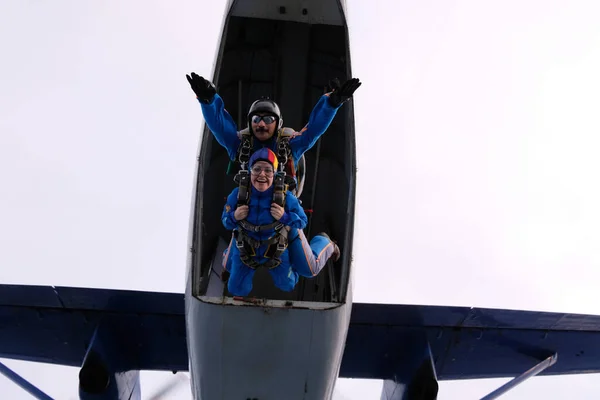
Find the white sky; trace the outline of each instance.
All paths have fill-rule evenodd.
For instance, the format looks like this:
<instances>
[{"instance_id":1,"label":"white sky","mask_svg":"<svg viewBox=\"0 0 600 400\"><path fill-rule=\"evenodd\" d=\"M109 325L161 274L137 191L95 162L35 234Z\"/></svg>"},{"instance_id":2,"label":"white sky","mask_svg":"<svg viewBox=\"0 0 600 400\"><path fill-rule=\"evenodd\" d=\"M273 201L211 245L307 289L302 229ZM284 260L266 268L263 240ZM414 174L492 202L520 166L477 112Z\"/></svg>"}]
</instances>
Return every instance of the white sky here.
<instances>
[{"instance_id":1,"label":"white sky","mask_svg":"<svg viewBox=\"0 0 600 400\"><path fill-rule=\"evenodd\" d=\"M354 75L363 81L355 100L359 171L354 283L356 302L452 305L600 314L597 298L600 188L597 183L600 92L600 4L596 1L376 1L348 0ZM184 77L191 71L210 77L225 1L106 1L101 2L10 0L0 3L0 230L0 282L5 283L92 287L183 292L191 192L202 117L200 109ZM504 398L594 398L600 378L592 375L532 379ZM77 393L77 369L2 360L56 399L74 399ZM441 383L439 400L482 397L508 379ZM381 381L339 380L336 400L379 398ZM144 398L170 378L170 373L142 373L142 389ZM0 376L0 391L6 399L30 398L15 385ZM185 385L172 398L190 398Z\"/></svg>"}]
</instances>

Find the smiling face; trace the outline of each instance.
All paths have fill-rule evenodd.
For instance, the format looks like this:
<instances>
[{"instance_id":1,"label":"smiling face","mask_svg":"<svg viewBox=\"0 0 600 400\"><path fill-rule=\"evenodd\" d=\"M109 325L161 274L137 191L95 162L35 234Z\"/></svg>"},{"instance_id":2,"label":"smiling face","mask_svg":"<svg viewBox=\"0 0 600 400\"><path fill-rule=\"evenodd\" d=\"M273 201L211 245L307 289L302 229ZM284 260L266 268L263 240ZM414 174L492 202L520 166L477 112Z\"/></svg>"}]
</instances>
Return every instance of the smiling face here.
<instances>
[{"instance_id":1,"label":"smiling face","mask_svg":"<svg viewBox=\"0 0 600 400\"><path fill-rule=\"evenodd\" d=\"M272 137L275 132L277 123L277 119L270 114L264 113L258 113L253 115L251 119L251 123L252 131L254 135L259 141L263 141L267 140Z\"/></svg>"},{"instance_id":2,"label":"smiling face","mask_svg":"<svg viewBox=\"0 0 600 400\"><path fill-rule=\"evenodd\" d=\"M273 167L269 162L263 161L258 161L254 163L251 169L251 183L255 189L261 192L265 191L272 185L274 172Z\"/></svg>"}]
</instances>

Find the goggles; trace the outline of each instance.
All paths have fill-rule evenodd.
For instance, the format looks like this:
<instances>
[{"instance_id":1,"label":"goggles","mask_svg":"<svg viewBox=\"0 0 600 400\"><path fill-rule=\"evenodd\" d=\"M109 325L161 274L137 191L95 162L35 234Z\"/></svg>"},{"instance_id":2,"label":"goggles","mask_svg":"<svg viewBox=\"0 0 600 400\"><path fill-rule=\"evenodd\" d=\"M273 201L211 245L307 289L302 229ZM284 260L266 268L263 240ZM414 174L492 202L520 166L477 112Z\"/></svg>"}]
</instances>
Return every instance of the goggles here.
<instances>
[{"instance_id":1,"label":"goggles","mask_svg":"<svg viewBox=\"0 0 600 400\"><path fill-rule=\"evenodd\" d=\"M252 122L256 124L260 123L261 120L264 121L267 125L272 123L276 121L277 118L271 115L260 116L258 115L254 115L252 118Z\"/></svg>"}]
</instances>

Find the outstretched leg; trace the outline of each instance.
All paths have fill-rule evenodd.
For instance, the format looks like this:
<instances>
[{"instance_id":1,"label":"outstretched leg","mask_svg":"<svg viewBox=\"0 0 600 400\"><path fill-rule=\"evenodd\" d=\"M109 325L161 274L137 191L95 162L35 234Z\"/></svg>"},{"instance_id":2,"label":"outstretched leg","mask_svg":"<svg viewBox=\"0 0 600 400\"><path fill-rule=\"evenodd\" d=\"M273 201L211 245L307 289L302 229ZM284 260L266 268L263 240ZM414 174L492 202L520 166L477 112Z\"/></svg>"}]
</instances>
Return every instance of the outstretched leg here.
<instances>
[{"instance_id":1,"label":"outstretched leg","mask_svg":"<svg viewBox=\"0 0 600 400\"><path fill-rule=\"evenodd\" d=\"M311 240L310 245L302 229L292 229L289 235L288 248L290 259L294 269L301 275L305 277L311 278L317 275L326 264L330 257L334 256L334 262L339 258L340 252L338 247L326 234L322 233L318 234Z\"/></svg>"}]
</instances>

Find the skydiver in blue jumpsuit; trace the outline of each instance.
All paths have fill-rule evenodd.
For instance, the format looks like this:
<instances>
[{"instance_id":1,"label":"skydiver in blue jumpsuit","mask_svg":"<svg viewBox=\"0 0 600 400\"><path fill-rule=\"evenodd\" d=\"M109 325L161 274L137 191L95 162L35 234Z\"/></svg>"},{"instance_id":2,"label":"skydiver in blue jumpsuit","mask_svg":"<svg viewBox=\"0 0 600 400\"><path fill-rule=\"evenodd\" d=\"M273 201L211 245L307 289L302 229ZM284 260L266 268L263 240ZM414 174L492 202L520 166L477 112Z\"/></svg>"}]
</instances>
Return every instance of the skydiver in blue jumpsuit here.
<instances>
[{"instance_id":1,"label":"skydiver in blue jumpsuit","mask_svg":"<svg viewBox=\"0 0 600 400\"><path fill-rule=\"evenodd\" d=\"M312 148L321 135L326 131L341 106L350 99L355 91L362 83L356 78L352 78L340 85L339 81L335 80L330 84L331 91L322 96L313 109L306 125L300 132L295 132L294 136L289 143L296 168L299 160L304 153ZM199 102L207 125L214 135L217 142L227 149L230 159L235 160L241 141L237 126L230 114L225 109L223 100L218 94L214 85L202 77L192 72L191 76L186 74L187 79ZM255 139L253 152L263 147L268 147L276 153L276 135L283 127L282 115L278 105L274 101L267 99L256 100L252 105L248 113L248 126ZM269 114L276 119L261 119L257 117L264 116Z\"/></svg>"},{"instance_id":2,"label":"skydiver in blue jumpsuit","mask_svg":"<svg viewBox=\"0 0 600 400\"><path fill-rule=\"evenodd\" d=\"M308 122L300 132L295 132L289 142L294 169L297 169L298 162L305 152L312 148L316 142L327 129L341 106L350 99L361 83L356 77L348 80L342 84L336 79L330 82L329 91L321 97L313 109ZM230 114L225 109L223 99L217 94L215 85L193 72L186 77L200 104L206 123L218 142L226 149L231 160L235 160L241 143L241 133ZM277 137L283 131L283 120L280 108L273 100L261 99L252 104L248 113L248 128L254 139L252 153L265 147L277 152ZM339 259L340 249L325 233L317 235L309 243L301 228L291 232L289 249L295 261L295 267L300 271L313 271L309 274L300 274L309 277L316 276L322 267L322 260L328 261L321 253L323 248L333 248L335 252L334 262ZM231 267L228 259L224 258L224 268L228 271ZM288 177L296 175L287 170ZM233 247L231 241L228 248Z\"/></svg>"},{"instance_id":3,"label":"skydiver in blue jumpsuit","mask_svg":"<svg viewBox=\"0 0 600 400\"><path fill-rule=\"evenodd\" d=\"M339 248L324 234L316 235L309 246L305 239L306 244L303 249L302 240L298 240L307 222L307 217L297 199L290 191L286 192L285 202L283 207L273 202L273 179L278 163L277 157L274 152L267 148L262 148L254 153L249 161L251 188L249 205L237 206L238 187L234 189L228 197L222 216L223 225L228 229L235 230L236 235L223 255L223 264L230 273L228 284L228 291L235 296L247 296L251 291L255 269L261 266L267 267L276 287L284 291L292 291L297 284L299 275L311 278L316 276L332 256L339 258ZM285 243L286 246L296 242L300 249L290 254L287 248L279 254L273 252L278 243ZM243 242L243 255L237 245ZM256 232L257 225L263 228Z\"/></svg>"}]
</instances>

